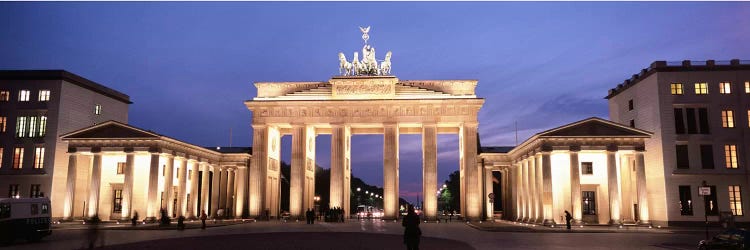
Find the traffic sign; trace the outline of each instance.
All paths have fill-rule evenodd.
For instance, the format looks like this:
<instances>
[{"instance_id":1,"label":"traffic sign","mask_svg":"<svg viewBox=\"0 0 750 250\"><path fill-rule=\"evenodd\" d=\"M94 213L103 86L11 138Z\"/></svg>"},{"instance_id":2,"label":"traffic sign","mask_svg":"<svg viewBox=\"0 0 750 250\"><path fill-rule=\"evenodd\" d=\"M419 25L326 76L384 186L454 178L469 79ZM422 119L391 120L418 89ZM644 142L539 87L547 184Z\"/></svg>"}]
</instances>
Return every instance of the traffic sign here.
<instances>
[{"instance_id":1,"label":"traffic sign","mask_svg":"<svg viewBox=\"0 0 750 250\"><path fill-rule=\"evenodd\" d=\"M711 195L711 191L710 187L699 187L699 195L702 196L707 196Z\"/></svg>"}]
</instances>

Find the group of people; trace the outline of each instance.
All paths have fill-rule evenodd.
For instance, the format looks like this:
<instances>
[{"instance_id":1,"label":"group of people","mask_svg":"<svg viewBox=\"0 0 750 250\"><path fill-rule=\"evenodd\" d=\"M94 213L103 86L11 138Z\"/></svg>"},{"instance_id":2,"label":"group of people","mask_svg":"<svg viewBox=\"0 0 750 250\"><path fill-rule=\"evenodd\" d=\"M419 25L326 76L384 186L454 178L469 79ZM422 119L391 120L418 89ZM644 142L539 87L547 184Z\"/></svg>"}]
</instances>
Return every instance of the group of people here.
<instances>
[{"instance_id":1,"label":"group of people","mask_svg":"<svg viewBox=\"0 0 750 250\"><path fill-rule=\"evenodd\" d=\"M325 214L326 222L344 222L345 209L338 207L334 207L328 210L327 210Z\"/></svg>"}]
</instances>

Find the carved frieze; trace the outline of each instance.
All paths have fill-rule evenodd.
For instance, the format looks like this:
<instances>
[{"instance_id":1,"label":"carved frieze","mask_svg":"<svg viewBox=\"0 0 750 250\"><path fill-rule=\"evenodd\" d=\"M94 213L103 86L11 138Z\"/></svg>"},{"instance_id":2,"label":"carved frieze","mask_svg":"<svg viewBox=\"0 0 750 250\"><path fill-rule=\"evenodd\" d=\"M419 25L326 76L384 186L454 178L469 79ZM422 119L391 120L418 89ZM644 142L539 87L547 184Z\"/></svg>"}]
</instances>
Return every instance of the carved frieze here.
<instances>
[{"instance_id":1,"label":"carved frieze","mask_svg":"<svg viewBox=\"0 0 750 250\"><path fill-rule=\"evenodd\" d=\"M398 80L396 77L346 77L344 78L333 78L328 81L332 87L332 99L387 99L395 96L395 87Z\"/></svg>"},{"instance_id":2,"label":"carved frieze","mask_svg":"<svg viewBox=\"0 0 750 250\"><path fill-rule=\"evenodd\" d=\"M438 91L453 95L475 95L475 89L478 81L474 80L426 80L424 81L415 80L411 81L401 81L400 83L405 85L423 88L431 90Z\"/></svg>"}]
</instances>

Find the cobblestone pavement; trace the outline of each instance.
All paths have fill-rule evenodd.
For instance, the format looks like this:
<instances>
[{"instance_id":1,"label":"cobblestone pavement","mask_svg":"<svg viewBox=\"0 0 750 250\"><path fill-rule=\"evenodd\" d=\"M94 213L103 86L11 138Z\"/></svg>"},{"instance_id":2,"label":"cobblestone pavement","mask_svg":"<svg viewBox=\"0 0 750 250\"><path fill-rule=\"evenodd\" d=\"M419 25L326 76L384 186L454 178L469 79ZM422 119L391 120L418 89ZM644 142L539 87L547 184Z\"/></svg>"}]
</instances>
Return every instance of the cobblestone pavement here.
<instances>
[{"instance_id":1,"label":"cobblestone pavement","mask_svg":"<svg viewBox=\"0 0 750 250\"><path fill-rule=\"evenodd\" d=\"M114 249L127 249L117 244L139 243L128 248L141 248L158 249L147 246L183 246L189 249L201 249L205 245L187 244L191 242L202 242L214 249L223 249L256 246L261 249L391 249L401 247L400 241L403 230L400 223L391 221L359 221L355 220L345 223L318 223L309 226L303 222L251 222L240 224L211 227L205 230L191 228L187 230L119 230L115 227L97 230L92 230L79 226L62 226L54 231L52 235L37 243L28 243L21 240L15 244L4 248L21 249L78 249L87 247L90 239L96 238L96 246L110 246ZM424 236L422 242L423 249L441 249L445 246L454 249L645 249L696 249L698 241L703 238L703 232L672 233L668 231L625 233L613 232L542 233L513 230L498 232L479 230L465 223L455 222L453 223L422 223L421 228ZM513 227L513 225L501 225L505 227Z\"/></svg>"}]
</instances>

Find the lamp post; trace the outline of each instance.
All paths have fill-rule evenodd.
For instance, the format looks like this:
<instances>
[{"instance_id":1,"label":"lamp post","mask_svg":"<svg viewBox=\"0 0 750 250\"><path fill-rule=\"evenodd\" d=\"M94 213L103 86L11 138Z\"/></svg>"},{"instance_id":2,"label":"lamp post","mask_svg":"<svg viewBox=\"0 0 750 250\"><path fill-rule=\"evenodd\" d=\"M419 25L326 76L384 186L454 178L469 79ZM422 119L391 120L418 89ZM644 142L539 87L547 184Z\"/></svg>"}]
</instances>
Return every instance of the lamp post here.
<instances>
[{"instance_id":1,"label":"lamp post","mask_svg":"<svg viewBox=\"0 0 750 250\"><path fill-rule=\"evenodd\" d=\"M314 195L315 210L319 215L320 213L320 204L319 206L320 197L321 196L317 195L315 197Z\"/></svg>"},{"instance_id":2,"label":"lamp post","mask_svg":"<svg viewBox=\"0 0 750 250\"><path fill-rule=\"evenodd\" d=\"M699 190L699 194L703 196L704 200L704 209L705 237L707 241L709 239L708 226L708 214L711 207L708 202L708 196L712 194L710 188L705 180L702 180L701 190Z\"/></svg>"}]
</instances>

